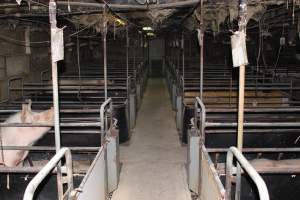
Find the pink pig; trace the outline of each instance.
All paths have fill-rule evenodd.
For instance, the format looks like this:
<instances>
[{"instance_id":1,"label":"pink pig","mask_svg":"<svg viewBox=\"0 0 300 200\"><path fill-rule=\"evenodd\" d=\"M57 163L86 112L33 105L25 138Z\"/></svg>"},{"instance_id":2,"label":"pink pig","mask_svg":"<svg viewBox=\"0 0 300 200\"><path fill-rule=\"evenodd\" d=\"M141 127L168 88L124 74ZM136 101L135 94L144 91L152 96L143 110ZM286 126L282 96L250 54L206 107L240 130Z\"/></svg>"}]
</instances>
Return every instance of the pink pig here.
<instances>
[{"instance_id":1,"label":"pink pig","mask_svg":"<svg viewBox=\"0 0 300 200\"><path fill-rule=\"evenodd\" d=\"M52 127L1 127L0 132L2 140L2 146L31 146L49 131ZM19 112L9 117L5 122L6 123L42 123L53 124L54 120L54 115L53 108L42 112L35 112L31 111L31 102L29 105L23 104L22 107L22 111ZM21 150L3 150L3 153L0 147L0 164L3 164L8 167L13 167L23 163L23 161L28 155L29 151Z\"/></svg>"}]
</instances>

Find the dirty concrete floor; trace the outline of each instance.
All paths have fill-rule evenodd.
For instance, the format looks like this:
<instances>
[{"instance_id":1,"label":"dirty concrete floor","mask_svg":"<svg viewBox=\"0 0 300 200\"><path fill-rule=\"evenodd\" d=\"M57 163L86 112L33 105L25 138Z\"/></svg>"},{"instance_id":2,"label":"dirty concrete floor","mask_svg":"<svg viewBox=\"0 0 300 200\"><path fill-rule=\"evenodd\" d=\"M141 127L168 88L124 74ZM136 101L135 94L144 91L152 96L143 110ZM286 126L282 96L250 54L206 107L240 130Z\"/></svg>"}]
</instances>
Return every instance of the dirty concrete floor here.
<instances>
[{"instance_id":1,"label":"dirty concrete floor","mask_svg":"<svg viewBox=\"0 0 300 200\"><path fill-rule=\"evenodd\" d=\"M175 114L172 110L169 95L165 84L162 79L149 79L148 84L141 108L139 111L134 131L129 144L120 146L121 160L122 164L119 187L113 194L112 200L191 200L191 195L188 189L185 164L186 160L186 147L181 146L175 124Z\"/></svg>"}]
</instances>

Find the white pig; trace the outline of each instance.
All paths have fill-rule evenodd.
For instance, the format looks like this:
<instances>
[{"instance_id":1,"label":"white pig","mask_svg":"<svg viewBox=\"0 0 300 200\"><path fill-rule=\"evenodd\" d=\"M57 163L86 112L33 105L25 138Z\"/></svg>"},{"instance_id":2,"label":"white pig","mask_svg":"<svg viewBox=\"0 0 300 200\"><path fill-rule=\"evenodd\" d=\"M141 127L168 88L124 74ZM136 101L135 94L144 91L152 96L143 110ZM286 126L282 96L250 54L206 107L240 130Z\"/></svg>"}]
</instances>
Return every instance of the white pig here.
<instances>
[{"instance_id":1,"label":"white pig","mask_svg":"<svg viewBox=\"0 0 300 200\"><path fill-rule=\"evenodd\" d=\"M1 127L0 132L3 146L32 146L36 142L49 131L52 127ZM42 112L35 112L31 111L31 102L29 105L23 104L22 107L22 111L19 112L9 117L5 122L6 123L49 123L53 124L54 120L54 115L53 108ZM23 161L27 156L29 152L24 150L2 150L0 146L0 164L8 167L12 167L17 166L23 163ZM3 160L2 155L4 158Z\"/></svg>"}]
</instances>

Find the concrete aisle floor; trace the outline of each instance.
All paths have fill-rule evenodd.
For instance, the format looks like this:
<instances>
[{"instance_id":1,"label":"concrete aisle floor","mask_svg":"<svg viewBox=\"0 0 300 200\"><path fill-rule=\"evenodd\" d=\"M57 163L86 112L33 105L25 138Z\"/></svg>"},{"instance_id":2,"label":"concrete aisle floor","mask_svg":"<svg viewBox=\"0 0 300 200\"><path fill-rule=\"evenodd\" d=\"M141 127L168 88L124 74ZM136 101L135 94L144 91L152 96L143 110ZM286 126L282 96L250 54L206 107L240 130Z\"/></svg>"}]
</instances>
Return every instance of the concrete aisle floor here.
<instances>
[{"instance_id":1,"label":"concrete aisle floor","mask_svg":"<svg viewBox=\"0 0 300 200\"><path fill-rule=\"evenodd\" d=\"M188 189L185 164L186 160L186 147L181 146L176 128L174 117L174 113L171 108L171 105L167 89L162 79L149 79L148 85L138 117L135 129L129 144L120 146L121 160L122 164L119 187L113 194L112 200L191 200L191 195Z\"/></svg>"}]
</instances>

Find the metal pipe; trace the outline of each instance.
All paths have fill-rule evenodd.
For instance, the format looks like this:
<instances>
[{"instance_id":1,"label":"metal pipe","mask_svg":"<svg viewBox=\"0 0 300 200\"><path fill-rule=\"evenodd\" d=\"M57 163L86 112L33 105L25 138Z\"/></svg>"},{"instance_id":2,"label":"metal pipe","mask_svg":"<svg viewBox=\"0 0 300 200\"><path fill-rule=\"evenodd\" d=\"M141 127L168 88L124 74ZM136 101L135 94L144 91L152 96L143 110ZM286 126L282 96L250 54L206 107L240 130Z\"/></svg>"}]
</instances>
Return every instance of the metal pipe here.
<instances>
[{"instance_id":1,"label":"metal pipe","mask_svg":"<svg viewBox=\"0 0 300 200\"><path fill-rule=\"evenodd\" d=\"M200 99L203 100L203 77L204 69L203 71L204 66L203 57L204 57L203 53L204 47L203 48L204 42L204 28L203 17L204 13L203 4L203 0L200 0L200 31Z\"/></svg>"},{"instance_id":2,"label":"metal pipe","mask_svg":"<svg viewBox=\"0 0 300 200\"><path fill-rule=\"evenodd\" d=\"M7 123L3 122L5 123L0 123L0 127L53 127L53 124L49 123ZM64 122L57 124L61 127L100 127L101 125L101 123L97 122ZM57 134L56 131L55 134Z\"/></svg>"},{"instance_id":3,"label":"metal pipe","mask_svg":"<svg viewBox=\"0 0 300 200\"><path fill-rule=\"evenodd\" d=\"M243 148L242 152L245 153L300 153L300 148L294 147L290 148ZM207 152L212 153L223 153L228 152L229 148L209 148L208 147Z\"/></svg>"},{"instance_id":4,"label":"metal pipe","mask_svg":"<svg viewBox=\"0 0 300 200\"><path fill-rule=\"evenodd\" d=\"M56 153L58 153L61 147L60 140L60 127L59 122L60 124L59 109L59 104L58 83L58 79L57 62L51 60L52 68L52 75L53 95L54 116L55 141L56 151ZM53 34L54 30L55 32L57 28L56 13L56 4L55 0L49 0L49 19L51 31L51 40L55 37ZM59 200L62 200L63 194L62 176L61 171L61 166L62 165L58 164L57 169L57 180L58 196ZM51 49L55 48L54 47L52 48L53 43L51 41ZM51 59L53 59L52 57L51 55ZM24 199L26 199L25 197L24 195ZM53 53L52 51L51 54Z\"/></svg>"},{"instance_id":5,"label":"metal pipe","mask_svg":"<svg viewBox=\"0 0 300 200\"><path fill-rule=\"evenodd\" d=\"M239 95L238 112L238 131L237 146L239 150L241 150L243 146L243 133L244 115L244 95L245 77L245 67L243 64L239 69Z\"/></svg>"},{"instance_id":6,"label":"metal pipe","mask_svg":"<svg viewBox=\"0 0 300 200\"><path fill-rule=\"evenodd\" d=\"M81 92L80 94L81 90L81 84L82 86L81 77L81 72L80 57L80 44L79 37L79 33L77 33L76 42L77 58L77 63L78 71L80 86L79 84L78 95L79 99L81 94ZM79 24L77 27L77 32L79 29Z\"/></svg>"},{"instance_id":7,"label":"metal pipe","mask_svg":"<svg viewBox=\"0 0 300 200\"><path fill-rule=\"evenodd\" d=\"M278 129L274 128L265 129L254 129L250 128L252 129L244 129L244 135L245 133L250 134L281 134L285 135L294 134L299 134L300 132L300 130L297 128L282 128ZM236 129L214 129L210 130L206 130L205 133L208 134L236 134Z\"/></svg>"},{"instance_id":8,"label":"metal pipe","mask_svg":"<svg viewBox=\"0 0 300 200\"><path fill-rule=\"evenodd\" d=\"M36 174L40 172L43 168L45 166L36 166L32 167L1 167L0 170L0 174L3 173L3 174L12 173L17 174L15 173L24 174ZM74 176L78 176L80 174L82 177L85 173L86 175L87 170L85 168L81 168L76 166L73 170ZM49 174L57 174L57 170L55 169L53 169L51 173L50 171ZM65 173L64 170L63 173Z\"/></svg>"},{"instance_id":9,"label":"metal pipe","mask_svg":"<svg viewBox=\"0 0 300 200\"><path fill-rule=\"evenodd\" d=\"M200 147L199 163L199 178L198 183L199 181L199 187L198 191L200 192L202 187L203 182L202 179L202 164L201 166L202 160L202 155L203 149L205 142L205 130L206 112L205 105L199 97L196 97L195 105L194 118L194 124L195 128L197 127L198 123L198 119L200 117L201 117L201 120L199 124L200 126L200 139L199 143ZM198 118L198 116L198 115L200 112L200 116Z\"/></svg>"},{"instance_id":10,"label":"metal pipe","mask_svg":"<svg viewBox=\"0 0 300 200\"><path fill-rule=\"evenodd\" d=\"M244 122L244 127L250 128L255 127L260 127L264 128L271 127L280 127L285 128L300 127L300 122L271 122L267 123L263 122L246 122L245 124ZM226 123L210 122L206 122L205 125L205 127L222 127L226 128L233 127L237 127L238 124L236 123Z\"/></svg>"},{"instance_id":11,"label":"metal pipe","mask_svg":"<svg viewBox=\"0 0 300 200\"><path fill-rule=\"evenodd\" d=\"M243 138L244 118L244 103L245 95L244 97L245 85L245 65L241 65L239 68L239 94L238 115L238 119L237 140L237 146L238 150L242 151L243 145ZM247 0L239 0L239 24L238 22L239 27L239 31L246 34L246 29L247 23L246 19L247 15ZM237 172L236 185L235 198L236 200L240 200L241 188L241 167L239 163L237 165ZM255 91L257 91L257 89L255 86Z\"/></svg>"},{"instance_id":12,"label":"metal pipe","mask_svg":"<svg viewBox=\"0 0 300 200\"><path fill-rule=\"evenodd\" d=\"M73 189L73 180L72 161L72 157L70 149L64 148L60 149L55 155L30 182L26 188L23 198L23 200L32 200L34 196L34 194L36 190L40 184L47 176L53 169L57 164L57 172L58 170L58 166L62 158L65 157L66 162L67 176L68 189L67 189L66 193L68 193L67 196L69 200L71 199L69 194ZM63 198L64 194L61 194L63 195L58 198ZM57 173L61 173L61 170L60 172Z\"/></svg>"},{"instance_id":13,"label":"metal pipe","mask_svg":"<svg viewBox=\"0 0 300 200\"><path fill-rule=\"evenodd\" d=\"M108 104L109 106L109 112L112 114L112 101L110 97L109 99L108 99L101 105L100 110L100 122L101 126L100 124L101 130L101 144L103 145L105 141L104 142L105 136L105 134L107 130L104 129L107 129L106 117L105 116L106 109ZM112 117L111 115L111 120L112 118Z\"/></svg>"},{"instance_id":14,"label":"metal pipe","mask_svg":"<svg viewBox=\"0 0 300 200\"><path fill-rule=\"evenodd\" d=\"M185 45L184 40L184 35L182 32L182 77L183 75L182 81L182 85L184 89L185 86L185 54L184 49Z\"/></svg>"},{"instance_id":15,"label":"metal pipe","mask_svg":"<svg viewBox=\"0 0 300 200\"><path fill-rule=\"evenodd\" d=\"M128 26L126 26L126 74L127 80L126 84L128 92L127 90L127 96L129 99L129 92L130 94L129 87L129 39L128 30Z\"/></svg>"},{"instance_id":16,"label":"metal pipe","mask_svg":"<svg viewBox=\"0 0 300 200\"><path fill-rule=\"evenodd\" d=\"M45 153L44 151L55 151L55 148L50 146L3 146L3 150L23 150L38 151L42 151L44 153ZM62 148L67 148L72 151L78 152L79 153L97 151L101 148L99 147L82 147L78 146L80 147L64 147Z\"/></svg>"},{"instance_id":17,"label":"metal pipe","mask_svg":"<svg viewBox=\"0 0 300 200\"><path fill-rule=\"evenodd\" d=\"M233 172L233 157L235 157L238 162L245 171L248 174L255 184L258 190L260 200L269 200L269 195L267 187L264 181L261 177L257 172L238 149L234 147L231 147L228 151L227 155L226 164L226 197L225 195L226 200L230 200L231 198L231 183Z\"/></svg>"},{"instance_id":18,"label":"metal pipe","mask_svg":"<svg viewBox=\"0 0 300 200\"><path fill-rule=\"evenodd\" d=\"M107 100L107 95L108 97L107 92L107 46L106 42L108 41L106 41L107 37L106 39L107 33L107 23L105 18L104 20L102 30L103 46L103 59L104 75L104 88L105 96L105 100ZM105 15L105 11L104 9L104 13Z\"/></svg>"}]
</instances>

